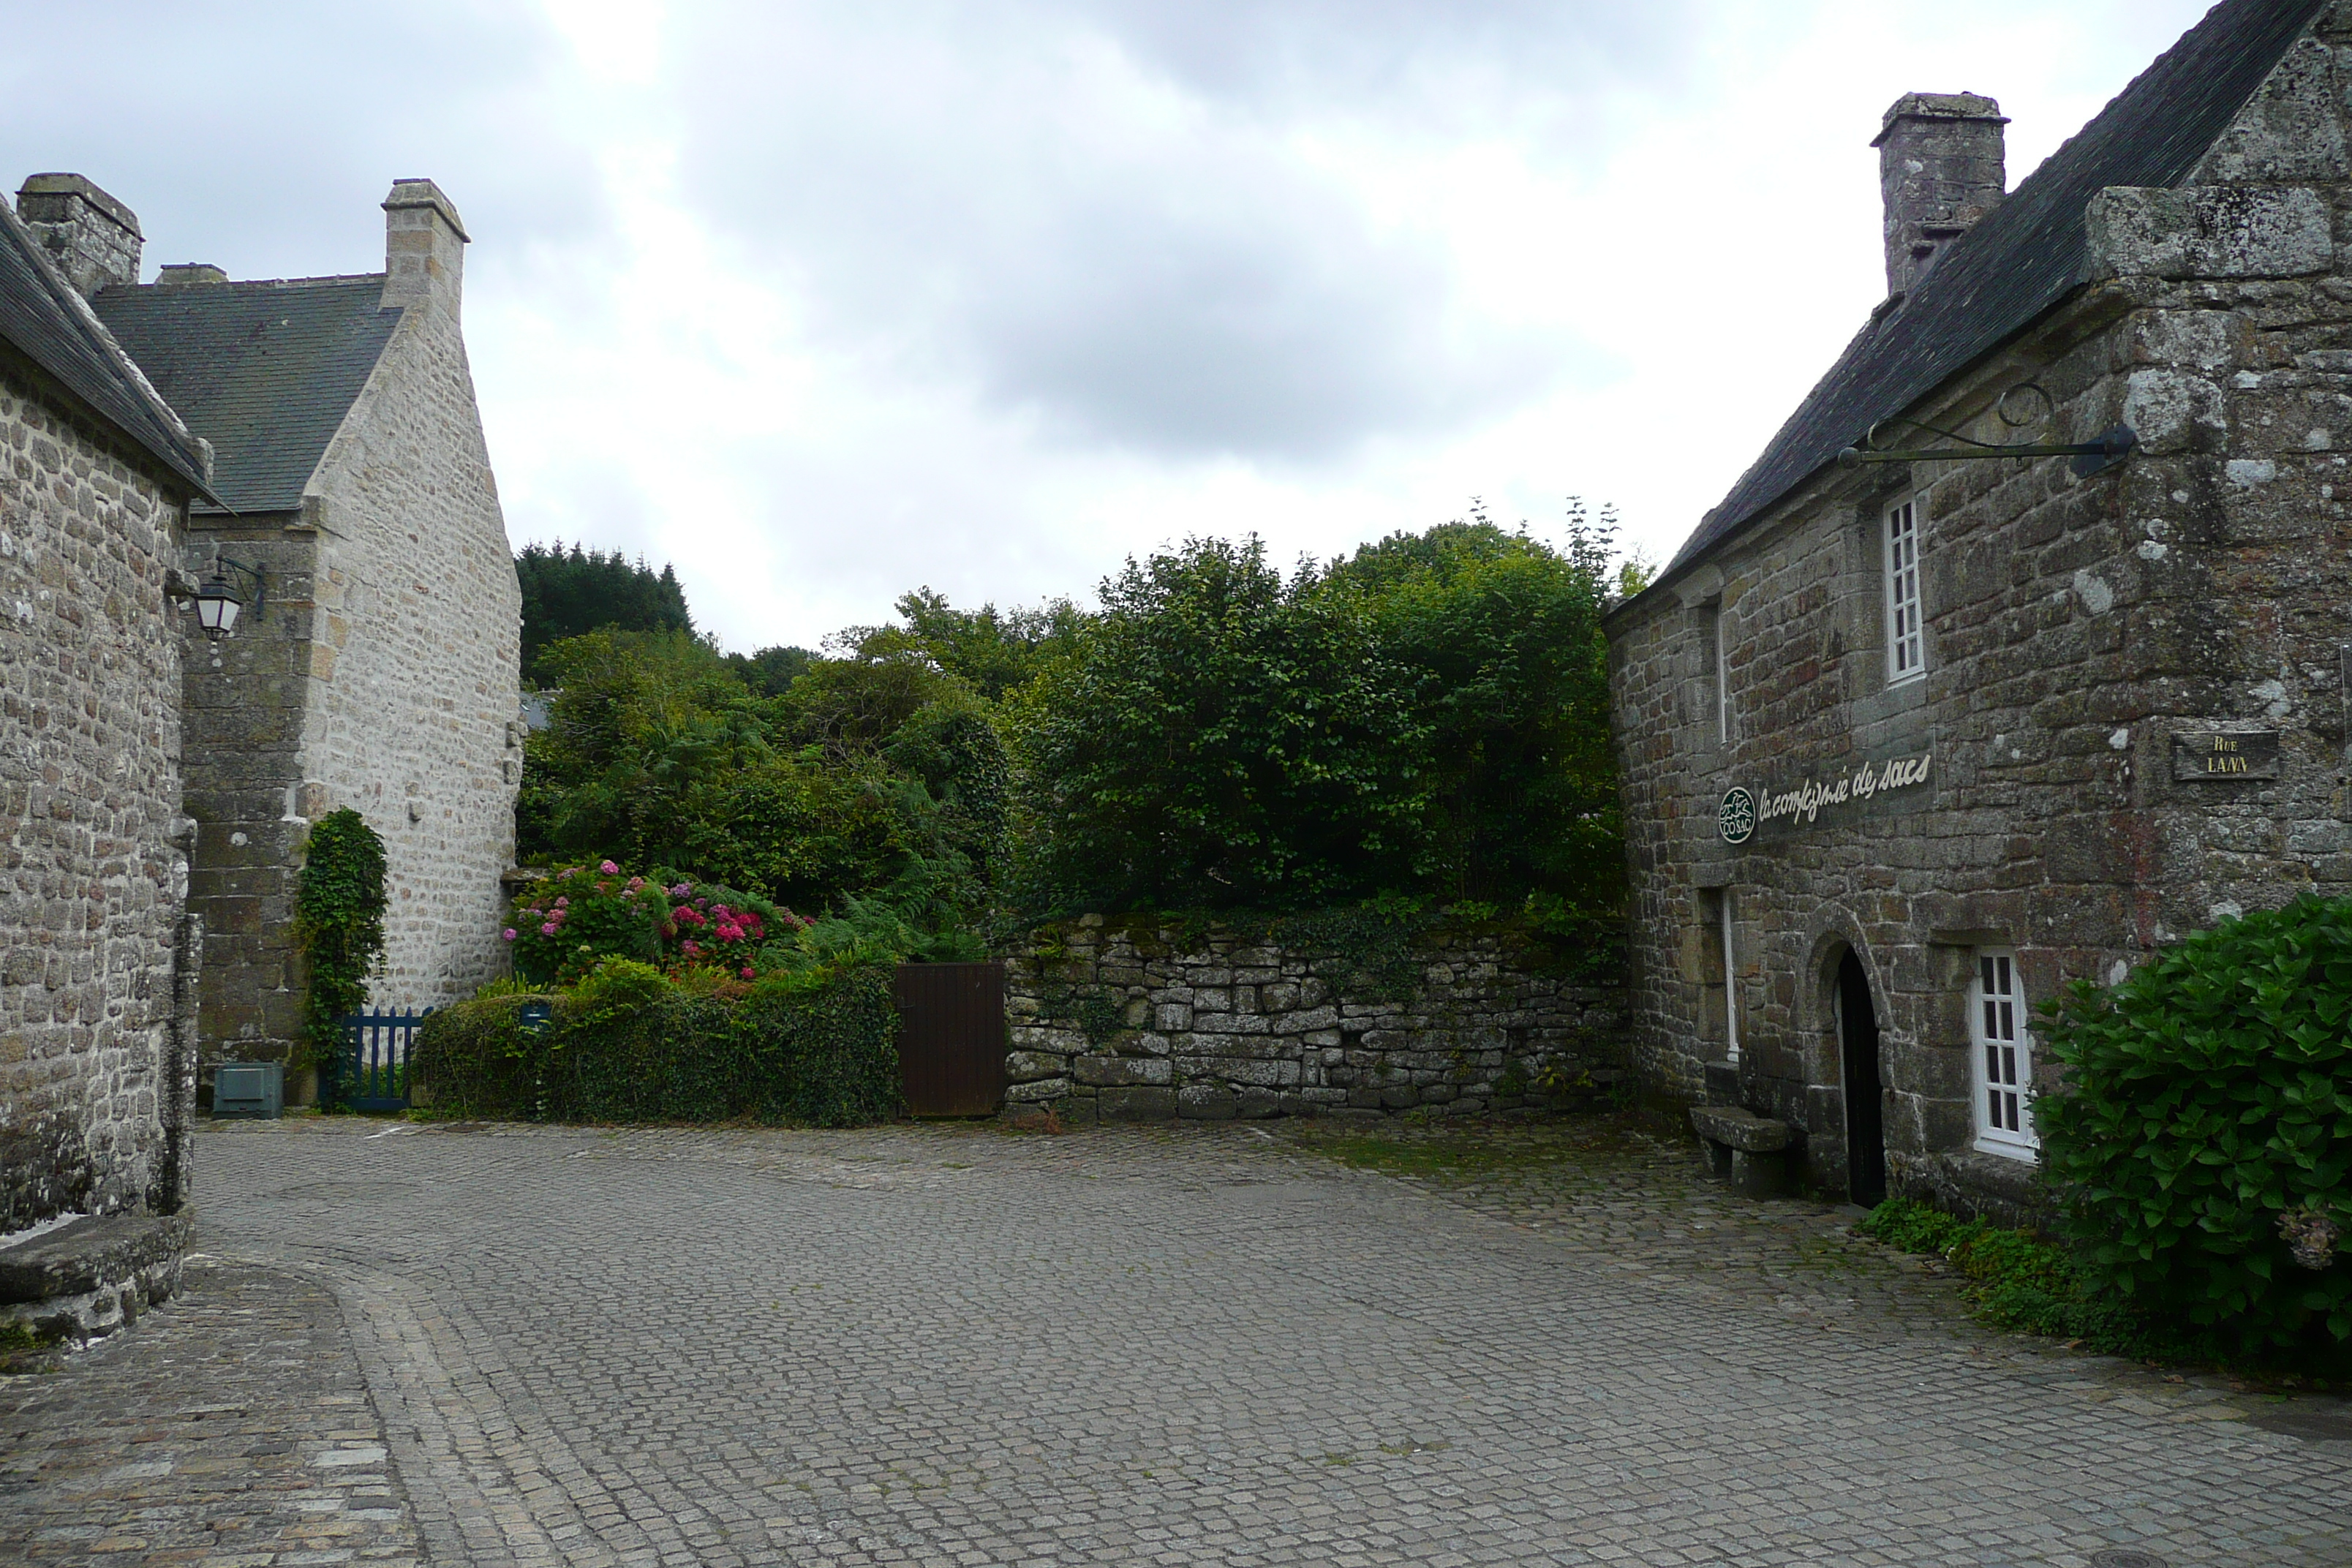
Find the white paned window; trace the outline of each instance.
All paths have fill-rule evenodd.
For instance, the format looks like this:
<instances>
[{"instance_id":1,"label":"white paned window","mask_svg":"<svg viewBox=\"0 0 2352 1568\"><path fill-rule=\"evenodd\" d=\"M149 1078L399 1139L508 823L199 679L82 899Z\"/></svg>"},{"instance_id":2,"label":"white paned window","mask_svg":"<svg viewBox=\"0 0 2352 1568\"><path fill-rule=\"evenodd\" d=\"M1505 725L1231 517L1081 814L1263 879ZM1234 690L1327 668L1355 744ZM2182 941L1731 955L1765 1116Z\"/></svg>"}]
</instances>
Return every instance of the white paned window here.
<instances>
[{"instance_id":1,"label":"white paned window","mask_svg":"<svg viewBox=\"0 0 2352 1568\"><path fill-rule=\"evenodd\" d=\"M1924 674L1919 574L1919 541L1916 498L1904 501L1887 510L1884 535L1885 589L1888 620L1888 682L1892 684L1916 679Z\"/></svg>"},{"instance_id":2,"label":"white paned window","mask_svg":"<svg viewBox=\"0 0 2352 1568\"><path fill-rule=\"evenodd\" d=\"M1727 887L1719 893L1720 943L1723 956L1727 1059L1737 1061L1739 1057L1738 1009L1735 938L1735 910L1732 891Z\"/></svg>"},{"instance_id":3,"label":"white paned window","mask_svg":"<svg viewBox=\"0 0 2352 1568\"><path fill-rule=\"evenodd\" d=\"M2011 952L1987 949L1979 952L1971 1007L1976 1064L1978 1146L1984 1151L2029 1157L2037 1145L2027 1097L2031 1087L2031 1037L2023 1026L2025 1002Z\"/></svg>"},{"instance_id":4,"label":"white paned window","mask_svg":"<svg viewBox=\"0 0 2352 1568\"><path fill-rule=\"evenodd\" d=\"M1718 726L1718 741L1727 744L1731 739L1731 701L1727 645L1728 621L1719 604L1714 613L1715 677Z\"/></svg>"}]
</instances>

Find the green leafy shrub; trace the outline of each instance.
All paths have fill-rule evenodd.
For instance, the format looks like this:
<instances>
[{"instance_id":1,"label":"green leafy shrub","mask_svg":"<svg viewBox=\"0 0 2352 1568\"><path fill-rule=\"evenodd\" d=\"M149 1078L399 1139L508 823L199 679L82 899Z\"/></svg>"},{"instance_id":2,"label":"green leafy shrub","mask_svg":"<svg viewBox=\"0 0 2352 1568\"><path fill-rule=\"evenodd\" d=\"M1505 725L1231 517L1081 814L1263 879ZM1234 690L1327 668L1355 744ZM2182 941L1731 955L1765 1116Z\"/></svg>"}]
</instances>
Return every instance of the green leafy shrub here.
<instances>
[{"instance_id":1,"label":"green leafy shrub","mask_svg":"<svg viewBox=\"0 0 2352 1568\"><path fill-rule=\"evenodd\" d=\"M525 1026L522 1009L532 1006L553 1007L559 998L549 993L511 992L457 1003L428 1014L415 1036L408 1066L435 1116L471 1119L526 1119L537 1114L543 1097L545 1049L543 1038Z\"/></svg>"},{"instance_id":2,"label":"green leafy shrub","mask_svg":"<svg viewBox=\"0 0 2352 1568\"><path fill-rule=\"evenodd\" d=\"M347 806L327 814L310 829L297 884L294 931L306 972L305 1033L310 1062L323 1066L334 1062L342 1039L337 1020L365 1008L368 974L384 949L385 861L383 841L356 811Z\"/></svg>"},{"instance_id":3,"label":"green leafy shrub","mask_svg":"<svg viewBox=\"0 0 2352 1568\"><path fill-rule=\"evenodd\" d=\"M593 1122L710 1121L743 1119L835 1126L870 1122L895 1114L901 1092L888 966L821 966L773 975L755 984L676 984L650 964L609 958L566 993L499 996L463 1002L431 1015L419 1031L414 1068L438 1115ZM552 1019L534 1029L522 1014L534 1002L552 1006Z\"/></svg>"},{"instance_id":4,"label":"green leafy shrub","mask_svg":"<svg viewBox=\"0 0 2352 1568\"><path fill-rule=\"evenodd\" d=\"M633 876L609 858L598 864L566 867L533 883L515 899L505 937L512 946L516 970L536 985L576 984L608 959L657 966L673 975L689 968L713 967L751 978L772 940L785 940L810 923L761 898L682 878L663 868Z\"/></svg>"},{"instance_id":5,"label":"green leafy shrub","mask_svg":"<svg viewBox=\"0 0 2352 1568\"><path fill-rule=\"evenodd\" d=\"M2346 1177L2352 1172L2352 901L2306 897L2282 910L2246 914L2168 949L2114 988L2083 984L2046 1009L2045 1048L2067 1070L2068 1092L2035 1100L2045 1160L2093 1285L2152 1320L2175 1322L2236 1356L2297 1363L2341 1362L2352 1347L2352 1262L2332 1244L2352 1223Z\"/></svg>"},{"instance_id":6,"label":"green leafy shrub","mask_svg":"<svg viewBox=\"0 0 2352 1568\"><path fill-rule=\"evenodd\" d=\"M1909 1199L1890 1198L1875 1207L1856 1228L1901 1251L1944 1256L1969 1283L1968 1297L1976 1315L1995 1328L2074 1341L2097 1352L2140 1356L2193 1354L2193 1344L2155 1331L2126 1305L2102 1291L2073 1253L2029 1232L1992 1227L1981 1220L1965 1220Z\"/></svg>"},{"instance_id":7,"label":"green leafy shrub","mask_svg":"<svg viewBox=\"0 0 2352 1568\"><path fill-rule=\"evenodd\" d=\"M898 1018L892 994L890 966L872 963L773 976L761 981L737 1006L762 1073L763 1093L747 1108L763 1121L787 1121L818 1126L852 1126L895 1115L901 1100L901 1077L897 1045Z\"/></svg>"}]
</instances>

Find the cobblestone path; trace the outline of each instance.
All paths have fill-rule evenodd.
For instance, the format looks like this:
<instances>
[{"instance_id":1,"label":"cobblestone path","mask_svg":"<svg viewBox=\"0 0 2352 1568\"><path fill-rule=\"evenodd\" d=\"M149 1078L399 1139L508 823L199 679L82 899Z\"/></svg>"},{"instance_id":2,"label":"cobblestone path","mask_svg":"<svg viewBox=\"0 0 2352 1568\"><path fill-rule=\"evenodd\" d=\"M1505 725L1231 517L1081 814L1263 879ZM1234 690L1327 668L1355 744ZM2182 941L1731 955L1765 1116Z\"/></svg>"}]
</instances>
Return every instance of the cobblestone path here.
<instances>
[{"instance_id":1,"label":"cobblestone path","mask_svg":"<svg viewBox=\"0 0 2352 1568\"><path fill-rule=\"evenodd\" d=\"M293 1275L197 1258L186 1266L183 1295L143 1318L137 1329L68 1359L61 1370L0 1379L0 1563L250 1564L358 1562L410 1565L419 1559L415 1529L389 1472L382 1431L335 1298L327 1289Z\"/></svg>"},{"instance_id":2,"label":"cobblestone path","mask_svg":"<svg viewBox=\"0 0 2352 1568\"><path fill-rule=\"evenodd\" d=\"M1811 1204L1744 1204L1699 1181L1686 1150L1600 1122L1498 1130L1474 1148L1441 1132L1213 1126L1026 1136L972 1127L899 1127L853 1132L430 1127L297 1120L215 1130L199 1146L204 1248L337 1291L392 1464L372 1498L407 1507L435 1563L1382 1564L1946 1565L2091 1568L2097 1552L2134 1548L2173 1568L2344 1568L2352 1559L2352 1446L2264 1431L2260 1395L1991 1336L1960 1316L1948 1280L1843 1234L1852 1216ZM0 1546L57 1524L60 1457L105 1436L141 1362L226 1331L197 1321L222 1289L203 1281L191 1297L27 1395L0 1384ZM153 1501L202 1511L206 1499L156 1475ZM320 1441L374 1442L357 1408ZM286 1377L331 1375L291 1357Z\"/></svg>"}]
</instances>

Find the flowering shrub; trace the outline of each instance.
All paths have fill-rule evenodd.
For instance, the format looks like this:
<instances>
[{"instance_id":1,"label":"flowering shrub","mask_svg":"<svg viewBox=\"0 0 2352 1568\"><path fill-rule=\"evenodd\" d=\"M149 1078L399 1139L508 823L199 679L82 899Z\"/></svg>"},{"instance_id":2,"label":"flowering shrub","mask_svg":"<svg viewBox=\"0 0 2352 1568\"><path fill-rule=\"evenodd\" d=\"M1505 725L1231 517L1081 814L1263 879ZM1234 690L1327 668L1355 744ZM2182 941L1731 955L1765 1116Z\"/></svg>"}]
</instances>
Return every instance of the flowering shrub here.
<instances>
[{"instance_id":1,"label":"flowering shrub","mask_svg":"<svg viewBox=\"0 0 2352 1568\"><path fill-rule=\"evenodd\" d=\"M809 922L762 900L656 869L648 875L629 875L610 859L594 864L566 867L534 883L516 899L503 937L513 947L516 972L533 984L564 985L576 983L606 957L653 964L674 978L690 970L715 969L747 982L758 976L763 948L791 939Z\"/></svg>"}]
</instances>

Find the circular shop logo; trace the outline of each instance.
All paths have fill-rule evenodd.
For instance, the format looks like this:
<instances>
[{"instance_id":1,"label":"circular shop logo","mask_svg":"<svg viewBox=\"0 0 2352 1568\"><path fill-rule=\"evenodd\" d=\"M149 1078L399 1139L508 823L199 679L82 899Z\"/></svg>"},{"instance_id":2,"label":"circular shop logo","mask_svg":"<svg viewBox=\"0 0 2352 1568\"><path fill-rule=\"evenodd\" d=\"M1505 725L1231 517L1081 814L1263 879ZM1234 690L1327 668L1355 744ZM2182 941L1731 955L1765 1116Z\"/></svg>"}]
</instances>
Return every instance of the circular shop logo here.
<instances>
[{"instance_id":1,"label":"circular shop logo","mask_svg":"<svg viewBox=\"0 0 2352 1568\"><path fill-rule=\"evenodd\" d=\"M1752 834L1756 818L1755 802L1749 792L1743 787L1734 787L1724 795L1718 812L1718 824L1722 837L1727 842L1737 844L1746 841Z\"/></svg>"}]
</instances>

